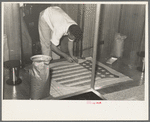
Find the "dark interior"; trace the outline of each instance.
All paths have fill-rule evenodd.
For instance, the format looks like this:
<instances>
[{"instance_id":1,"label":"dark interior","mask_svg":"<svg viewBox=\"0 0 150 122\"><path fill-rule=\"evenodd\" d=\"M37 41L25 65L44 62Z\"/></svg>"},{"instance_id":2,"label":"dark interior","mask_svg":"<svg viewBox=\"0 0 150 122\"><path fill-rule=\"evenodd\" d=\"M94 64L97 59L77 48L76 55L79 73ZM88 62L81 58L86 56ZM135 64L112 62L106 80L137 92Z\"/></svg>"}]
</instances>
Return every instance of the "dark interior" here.
<instances>
[{"instance_id":1,"label":"dark interior","mask_svg":"<svg viewBox=\"0 0 150 122\"><path fill-rule=\"evenodd\" d=\"M96 93L90 92L86 92L88 93L85 93L73 96L61 99L64 100L103 100L103 99L95 94Z\"/></svg>"}]
</instances>

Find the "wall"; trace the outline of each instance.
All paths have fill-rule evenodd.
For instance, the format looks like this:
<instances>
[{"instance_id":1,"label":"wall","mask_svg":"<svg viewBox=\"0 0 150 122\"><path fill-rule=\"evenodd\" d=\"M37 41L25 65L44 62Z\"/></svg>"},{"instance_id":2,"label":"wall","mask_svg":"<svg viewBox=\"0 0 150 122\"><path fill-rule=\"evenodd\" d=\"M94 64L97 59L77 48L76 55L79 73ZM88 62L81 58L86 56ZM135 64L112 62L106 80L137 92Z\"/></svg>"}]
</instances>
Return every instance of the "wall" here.
<instances>
[{"instance_id":1,"label":"wall","mask_svg":"<svg viewBox=\"0 0 150 122\"><path fill-rule=\"evenodd\" d=\"M84 12L85 10L84 17L84 27L83 32L84 32L83 36L82 47L82 56L85 57L91 56L93 51L94 34L95 29L95 25L96 9L96 4L84 4Z\"/></svg>"},{"instance_id":2,"label":"wall","mask_svg":"<svg viewBox=\"0 0 150 122\"><path fill-rule=\"evenodd\" d=\"M143 35L144 37L145 15L145 6L143 5L123 5L122 10L120 25L120 33L126 34L128 38L125 41L124 47L124 51L123 58L127 60L127 62L131 65L138 65L138 61L137 63L138 58L136 53L139 51L141 51L141 47L143 46L142 41Z\"/></svg>"},{"instance_id":3,"label":"wall","mask_svg":"<svg viewBox=\"0 0 150 122\"><path fill-rule=\"evenodd\" d=\"M111 57L111 51L113 46L114 36L116 32L118 32L122 34L127 36L127 38L124 42L124 50L122 59L125 61L123 62L129 65L135 66L139 65L140 61L140 59L137 55L138 50L139 51L143 51L146 49L144 48L145 42L144 28L145 24L145 6L143 5L111 5L107 4L102 6L101 15L100 29L99 36L99 42L104 40L104 44L102 45L98 45L98 58L96 58L100 61L105 61Z\"/></svg>"},{"instance_id":4,"label":"wall","mask_svg":"<svg viewBox=\"0 0 150 122\"><path fill-rule=\"evenodd\" d=\"M100 20L102 21L100 23L99 42L102 41L104 41L104 44L102 45L99 44L98 47L98 60L103 61L103 60L107 60L110 57L111 51L113 44L115 33L118 32L120 16L120 13L121 5L112 5L106 4L108 5L102 5Z\"/></svg>"}]
</instances>

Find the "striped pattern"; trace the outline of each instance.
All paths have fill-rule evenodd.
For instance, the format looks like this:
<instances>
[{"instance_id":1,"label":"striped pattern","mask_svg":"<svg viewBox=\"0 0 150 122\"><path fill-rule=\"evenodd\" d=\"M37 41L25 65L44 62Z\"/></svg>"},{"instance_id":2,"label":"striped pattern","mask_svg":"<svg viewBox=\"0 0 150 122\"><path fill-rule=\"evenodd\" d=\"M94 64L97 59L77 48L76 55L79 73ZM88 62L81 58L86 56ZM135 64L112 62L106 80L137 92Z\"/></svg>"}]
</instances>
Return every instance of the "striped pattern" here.
<instances>
[{"instance_id":1,"label":"striped pattern","mask_svg":"<svg viewBox=\"0 0 150 122\"><path fill-rule=\"evenodd\" d=\"M91 72L89 68L83 66L83 64L87 63L88 62L92 62L92 58L90 57L89 57L85 59L87 60L79 60L79 63L81 64L75 64L64 61L53 63L50 64L51 74L51 83L50 94L54 97L58 97L74 93L89 89L91 88ZM118 72L107 66L99 62L97 62L97 68L95 84L95 89L97 90L107 86L107 87L115 84L128 81L132 81L132 79L127 76L123 75L122 73ZM100 77L102 76L97 73L105 73L101 71L102 70L104 70L104 68L106 72L105 72L106 77ZM107 76L108 74L110 75L113 75L108 78ZM90 66L90 63L87 64ZM117 76L119 77L114 77Z\"/></svg>"},{"instance_id":2,"label":"striped pattern","mask_svg":"<svg viewBox=\"0 0 150 122\"><path fill-rule=\"evenodd\" d=\"M84 62L79 64L65 64L64 66L64 64L56 66L51 69L52 71L52 80L53 80L62 85L68 86L71 87L82 86L86 85L90 85L91 79L91 74L92 62L87 60L87 61ZM112 78L116 76L114 75L104 68L99 66L97 66L96 78L95 79L96 81L104 78Z\"/></svg>"},{"instance_id":3,"label":"striped pattern","mask_svg":"<svg viewBox=\"0 0 150 122\"><path fill-rule=\"evenodd\" d=\"M78 64L67 64L69 65L65 64L67 65L63 65L52 68L52 79L63 85L69 86L73 86L79 84L87 82L90 82L91 74L91 72L86 69Z\"/></svg>"}]
</instances>

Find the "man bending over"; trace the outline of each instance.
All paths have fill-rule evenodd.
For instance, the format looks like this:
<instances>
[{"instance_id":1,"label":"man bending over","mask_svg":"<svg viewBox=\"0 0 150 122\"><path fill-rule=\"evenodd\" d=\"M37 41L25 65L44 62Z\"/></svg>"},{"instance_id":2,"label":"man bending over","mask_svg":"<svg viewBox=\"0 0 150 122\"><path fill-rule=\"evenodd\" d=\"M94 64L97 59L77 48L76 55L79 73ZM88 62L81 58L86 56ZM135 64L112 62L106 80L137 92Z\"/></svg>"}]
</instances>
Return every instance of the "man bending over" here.
<instances>
[{"instance_id":1,"label":"man bending over","mask_svg":"<svg viewBox=\"0 0 150 122\"><path fill-rule=\"evenodd\" d=\"M39 32L40 41L42 53L44 55L52 56L52 51L61 56L68 60L66 61L72 62L76 62L79 60L73 54L73 47L74 41L77 41L81 39L82 37L82 32L80 28L75 21L70 18L62 9L56 6L51 6L40 12L38 28ZM68 45L69 55L61 51L58 47L59 43L60 45L60 40L62 37L63 36L68 36Z\"/></svg>"}]
</instances>

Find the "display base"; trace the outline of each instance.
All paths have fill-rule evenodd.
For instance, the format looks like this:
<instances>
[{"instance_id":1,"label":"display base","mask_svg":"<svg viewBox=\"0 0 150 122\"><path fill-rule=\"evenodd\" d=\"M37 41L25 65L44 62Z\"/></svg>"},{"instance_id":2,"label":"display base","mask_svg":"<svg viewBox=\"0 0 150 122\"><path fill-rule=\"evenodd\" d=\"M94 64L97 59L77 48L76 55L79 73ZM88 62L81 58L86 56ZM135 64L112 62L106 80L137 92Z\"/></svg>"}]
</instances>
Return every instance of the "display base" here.
<instances>
[{"instance_id":1,"label":"display base","mask_svg":"<svg viewBox=\"0 0 150 122\"><path fill-rule=\"evenodd\" d=\"M9 79L5 82L9 85L18 85L23 81L19 78L17 81L16 80L14 84L13 81L10 79Z\"/></svg>"}]
</instances>

